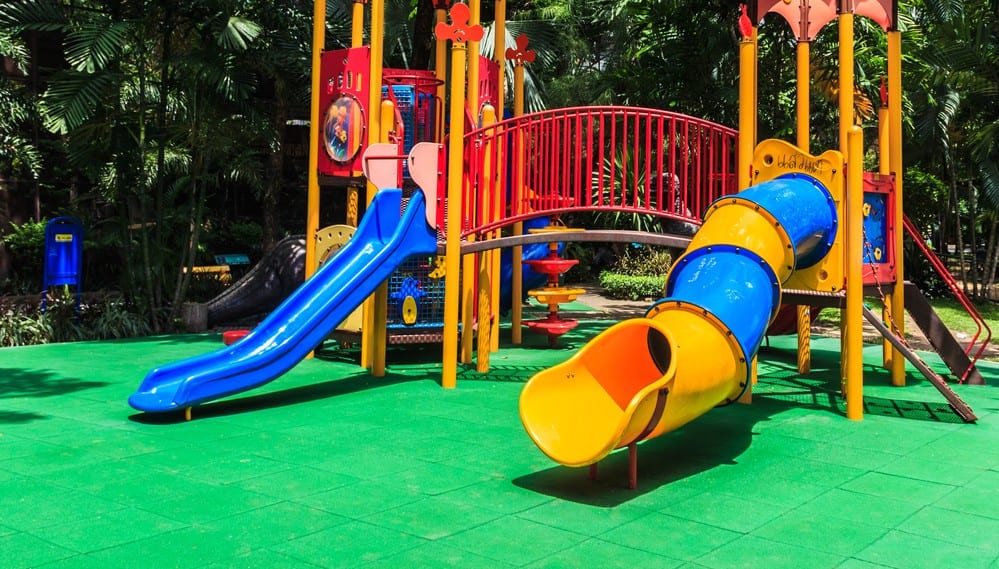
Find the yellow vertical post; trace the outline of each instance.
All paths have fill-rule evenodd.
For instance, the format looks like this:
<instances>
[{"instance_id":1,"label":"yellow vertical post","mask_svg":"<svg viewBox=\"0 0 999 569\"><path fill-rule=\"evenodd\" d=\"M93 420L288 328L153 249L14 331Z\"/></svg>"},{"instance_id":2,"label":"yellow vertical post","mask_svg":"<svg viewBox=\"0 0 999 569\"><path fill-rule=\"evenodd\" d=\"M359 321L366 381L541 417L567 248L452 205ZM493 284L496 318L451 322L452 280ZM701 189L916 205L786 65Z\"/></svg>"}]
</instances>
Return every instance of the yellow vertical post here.
<instances>
[{"instance_id":1,"label":"yellow vertical post","mask_svg":"<svg viewBox=\"0 0 999 569\"><path fill-rule=\"evenodd\" d=\"M839 69L838 88L839 128L838 138L840 151L846 156L849 154L848 145L849 130L854 124L854 17L852 3L847 0L843 4L843 10L838 19L839 60L838 65ZM845 377L849 364L850 350L846 340L845 328L847 321L841 309L841 374ZM851 257L849 253L851 247L861 247L861 242L851 243L848 237L845 242L848 253L844 256L845 274L850 275L848 261ZM850 226L862 220L848 217L845 221L845 235L850 236Z\"/></svg>"},{"instance_id":2,"label":"yellow vertical post","mask_svg":"<svg viewBox=\"0 0 999 569\"><path fill-rule=\"evenodd\" d=\"M473 330L476 324L475 319L478 306L475 283L476 269L479 259L483 256L474 254L462 257L462 328L466 333L462 334L461 353L461 363L471 363L473 355ZM479 41L472 40L468 42L467 69L467 94L466 101L473 120L472 129L478 126L480 108L479 101ZM480 20L480 2L476 0L468 0L469 14L469 26L478 25ZM475 204L474 208L483 206L477 202L474 184L469 184L468 191L469 205ZM488 314L479 314L479 333L482 333L481 327L488 324ZM469 242L475 237L469 236ZM484 291L480 287L479 294Z\"/></svg>"},{"instance_id":3,"label":"yellow vertical post","mask_svg":"<svg viewBox=\"0 0 999 569\"><path fill-rule=\"evenodd\" d=\"M325 29L326 9L325 0L314 0L313 37L311 59L311 85L310 130L307 204L305 278L309 278L316 270L316 238L319 227L319 201L318 165L320 126L320 109L319 98L321 90L321 54L325 45Z\"/></svg>"},{"instance_id":4,"label":"yellow vertical post","mask_svg":"<svg viewBox=\"0 0 999 569\"><path fill-rule=\"evenodd\" d=\"M450 142L448 146L447 207L446 213L444 333L442 383L443 388L455 388L457 379L459 302L460 298L460 243L463 182L465 87L467 53L463 34L457 34L442 22L436 27L438 39L446 35L452 40L449 113L450 125ZM451 11L462 9L463 4L456 4ZM464 330L462 335L471 335L471 330Z\"/></svg>"},{"instance_id":5,"label":"yellow vertical post","mask_svg":"<svg viewBox=\"0 0 999 569\"><path fill-rule=\"evenodd\" d=\"M847 219L846 260L847 264L846 281L846 315L844 328L846 365L843 380L846 399L846 413L849 420L861 420L863 416L863 347L862 328L863 316L862 249L860 245L862 241L863 169L863 137L861 127L853 126L848 130L847 203Z\"/></svg>"},{"instance_id":6,"label":"yellow vertical post","mask_svg":"<svg viewBox=\"0 0 999 569\"><path fill-rule=\"evenodd\" d=\"M796 46L796 78L797 146L806 154L810 152L810 43L806 41L799 41ZM796 307L797 317L797 369L800 374L806 374L810 372L811 357L810 350L811 307L807 305L800 305Z\"/></svg>"},{"instance_id":7,"label":"yellow vertical post","mask_svg":"<svg viewBox=\"0 0 999 569\"><path fill-rule=\"evenodd\" d=\"M844 12L838 17L839 33L839 76L838 80L839 136L839 142L840 150L844 155L848 155L848 138L850 129L854 124L854 14L850 12Z\"/></svg>"},{"instance_id":8,"label":"yellow vertical post","mask_svg":"<svg viewBox=\"0 0 999 569\"><path fill-rule=\"evenodd\" d=\"M325 46L325 29L326 9L325 0L314 0L313 35L311 58L310 135L307 192L307 207L304 278L308 279L316 271L317 257L317 245L316 240L319 228L320 193L318 179L318 158L319 152L320 120L321 62L321 54ZM313 353L309 352L306 358L313 358Z\"/></svg>"},{"instance_id":9,"label":"yellow vertical post","mask_svg":"<svg viewBox=\"0 0 999 569\"><path fill-rule=\"evenodd\" d=\"M889 112L887 101L882 100L877 112L878 122L878 172L882 175L890 175L889 157L890 153L889 132ZM885 369L891 369L893 346L887 338L882 338L882 364ZM886 322L891 322L891 295L883 296L882 319Z\"/></svg>"},{"instance_id":10,"label":"yellow vertical post","mask_svg":"<svg viewBox=\"0 0 999 569\"><path fill-rule=\"evenodd\" d=\"M352 7L351 30L351 48L363 47L364 15L364 7L367 0L354 0ZM347 203L345 224L356 227L359 221L359 197L360 193L358 185L350 184L347 187Z\"/></svg>"},{"instance_id":11,"label":"yellow vertical post","mask_svg":"<svg viewBox=\"0 0 999 569\"><path fill-rule=\"evenodd\" d=\"M476 368L479 373L489 372L490 356L492 343L493 327L492 322L496 313L492 311L492 305L493 279L496 274L492 273L492 259L490 254L481 254L478 260L478 274L479 282L478 311L479 318ZM494 165L498 164L493 158L498 149L493 139L487 137L487 141L483 151L484 160L483 167L483 178L487 188L496 188L493 183L494 171ZM482 126L487 127L496 124L496 109L491 105L487 104L482 107ZM492 203L487 200L482 206L485 210L485 219L491 219L494 215Z\"/></svg>"},{"instance_id":12,"label":"yellow vertical post","mask_svg":"<svg viewBox=\"0 0 999 569\"><path fill-rule=\"evenodd\" d=\"M522 344L522 329L523 267L522 263L523 249L520 245L512 247L511 264L511 342L515 345ZM515 155L512 160L515 166L512 181L513 189L511 197L512 201L512 210L515 216L522 213L524 190L524 155ZM514 105L513 116L518 117L524 114L524 62L518 58L515 63L514 72ZM524 137L522 132L518 129L514 146L514 152L523 152ZM518 236L523 235L523 222L516 222L513 228L513 235Z\"/></svg>"},{"instance_id":13,"label":"yellow vertical post","mask_svg":"<svg viewBox=\"0 0 999 569\"><path fill-rule=\"evenodd\" d=\"M385 0L372 0L370 15L370 55L368 117L368 144L376 143L381 133L381 119L380 115L383 60L384 26ZM371 369L372 375L379 377L384 374L384 342L379 349L379 339L384 340L384 330L380 334L375 330L378 326L376 305L388 303L383 288L379 287L373 295L366 300L363 306L362 349L361 360L363 366ZM366 204L370 205L378 188L368 181L366 191ZM382 369L376 367L376 352L381 352ZM384 329L384 322L380 327Z\"/></svg>"},{"instance_id":14,"label":"yellow vertical post","mask_svg":"<svg viewBox=\"0 0 999 569\"><path fill-rule=\"evenodd\" d=\"M363 46L364 11L365 0L354 0L352 7L351 30L351 47L354 48Z\"/></svg>"},{"instance_id":15,"label":"yellow vertical post","mask_svg":"<svg viewBox=\"0 0 999 569\"><path fill-rule=\"evenodd\" d=\"M495 107L497 121L502 121L504 116L506 63L505 59L506 43L506 0L495 0L494 11L494 51L493 58L498 67L497 89ZM492 260L491 264L492 284L491 297L492 301L491 312L494 316L490 335L491 341L490 350L495 352L499 349L501 266L501 255L499 250L493 250L490 254ZM502 180L506 180L509 173L502 177L498 171L493 174L496 182L494 191L499 193L496 197L496 203L501 203L499 196L506 191L505 185L498 184ZM501 145L495 149L497 157L497 170L504 168L507 163L505 157L506 149ZM496 210L491 213L493 221L499 220L504 212ZM493 237L500 237L500 231L493 231Z\"/></svg>"},{"instance_id":16,"label":"yellow vertical post","mask_svg":"<svg viewBox=\"0 0 999 569\"><path fill-rule=\"evenodd\" d=\"M738 122L739 128L737 170L737 186L740 191L749 187L751 183L751 161L756 142L756 124L757 118L756 95L756 26L752 24L744 10L741 24L743 35L739 45L739 63L740 67L739 86L739 117Z\"/></svg>"},{"instance_id":17,"label":"yellow vertical post","mask_svg":"<svg viewBox=\"0 0 999 569\"><path fill-rule=\"evenodd\" d=\"M902 121L901 34L896 28L887 32L888 54L889 147L889 169L895 176L895 214L893 220L896 270L895 275L896 284L891 295L891 316L899 334L904 334L904 318L905 314L904 297L903 221L903 174L902 151ZM905 374L905 360L897 350L893 349L891 361L891 370L892 384L896 386L904 386L906 381Z\"/></svg>"},{"instance_id":18,"label":"yellow vertical post","mask_svg":"<svg viewBox=\"0 0 999 569\"><path fill-rule=\"evenodd\" d=\"M442 105L441 112L446 99L447 59L447 51L446 41L437 35L435 38L435 57L434 70L435 76L438 81L437 92L437 98ZM442 24L446 24L448 0L435 0L435 26ZM435 142L439 142L443 141L444 135L444 121L442 117L437 123L437 128L435 132Z\"/></svg>"}]
</instances>

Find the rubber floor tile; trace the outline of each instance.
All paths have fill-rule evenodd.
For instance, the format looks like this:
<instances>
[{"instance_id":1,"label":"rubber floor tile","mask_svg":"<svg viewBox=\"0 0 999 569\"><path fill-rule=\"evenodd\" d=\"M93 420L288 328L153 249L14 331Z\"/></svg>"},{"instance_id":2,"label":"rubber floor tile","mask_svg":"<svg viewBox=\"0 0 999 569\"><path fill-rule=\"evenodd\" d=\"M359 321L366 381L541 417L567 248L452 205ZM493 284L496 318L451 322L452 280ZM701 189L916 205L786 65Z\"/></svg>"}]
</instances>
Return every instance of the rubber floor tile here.
<instances>
[{"instance_id":1,"label":"rubber floor tile","mask_svg":"<svg viewBox=\"0 0 999 569\"><path fill-rule=\"evenodd\" d=\"M289 465L286 469L240 480L233 485L242 489L266 495L284 499L292 499L322 492L356 483L359 479L346 475L316 468L293 466Z\"/></svg>"},{"instance_id":2,"label":"rubber floor tile","mask_svg":"<svg viewBox=\"0 0 999 569\"><path fill-rule=\"evenodd\" d=\"M370 515L424 499L426 495L393 485L391 480L377 481L364 480L357 483L338 487L330 490L295 498L294 501L347 517L358 519Z\"/></svg>"},{"instance_id":3,"label":"rubber floor tile","mask_svg":"<svg viewBox=\"0 0 999 569\"><path fill-rule=\"evenodd\" d=\"M490 559L516 566L523 566L574 546L586 539L584 536L515 517L503 517L494 521L442 539L443 544L469 552L484 556Z\"/></svg>"},{"instance_id":4,"label":"rubber floor tile","mask_svg":"<svg viewBox=\"0 0 999 569\"><path fill-rule=\"evenodd\" d=\"M50 542L77 552L85 553L116 546L154 536L186 527L187 524L134 508L127 508L72 522L59 524L33 530L34 534Z\"/></svg>"},{"instance_id":5,"label":"rubber floor tile","mask_svg":"<svg viewBox=\"0 0 999 569\"><path fill-rule=\"evenodd\" d=\"M216 486L201 492L143 504L138 507L185 523L203 523L228 517L276 503L282 499L245 490L232 486Z\"/></svg>"},{"instance_id":6,"label":"rubber floor tile","mask_svg":"<svg viewBox=\"0 0 999 569\"><path fill-rule=\"evenodd\" d=\"M598 567L602 569L632 569L642 567L661 569L670 569L680 567L685 562L646 551L622 546L598 539L590 539L574 547L559 552L528 565L528 569L576 569L586 567Z\"/></svg>"},{"instance_id":7,"label":"rubber floor tile","mask_svg":"<svg viewBox=\"0 0 999 569\"><path fill-rule=\"evenodd\" d=\"M421 462L414 462L409 469L387 476L393 484L412 492L416 492L428 495L437 495L491 480L493 477L476 471L443 464L437 464Z\"/></svg>"},{"instance_id":8,"label":"rubber floor tile","mask_svg":"<svg viewBox=\"0 0 999 569\"><path fill-rule=\"evenodd\" d=\"M687 519L707 525L742 533L750 532L782 514L787 509L770 504L745 499L731 495L711 492L706 492L678 503L663 511L670 515Z\"/></svg>"},{"instance_id":9,"label":"rubber floor tile","mask_svg":"<svg viewBox=\"0 0 999 569\"><path fill-rule=\"evenodd\" d=\"M397 569L406 567L419 568L489 569L511 569L515 566L482 556L475 553L452 547L438 542L430 542L414 548L364 565L364 569Z\"/></svg>"},{"instance_id":10,"label":"rubber floor tile","mask_svg":"<svg viewBox=\"0 0 999 569\"><path fill-rule=\"evenodd\" d=\"M878 472L870 472L856 479L847 482L840 486L842 490L877 496L893 500L911 502L923 505L931 504L955 489L955 487L950 485L889 475Z\"/></svg>"},{"instance_id":11,"label":"rubber floor tile","mask_svg":"<svg viewBox=\"0 0 999 569\"><path fill-rule=\"evenodd\" d=\"M440 497L430 497L366 516L362 520L374 525L418 536L430 540L437 540L487 523L500 517L500 515L490 510L472 505L463 500L453 501Z\"/></svg>"},{"instance_id":12,"label":"rubber floor tile","mask_svg":"<svg viewBox=\"0 0 999 569\"><path fill-rule=\"evenodd\" d=\"M46 527L62 523L83 520L124 508L121 504L81 492L70 490L58 490L41 497L35 496L23 496L3 494L4 500L2 520L6 526L25 531Z\"/></svg>"},{"instance_id":13,"label":"rubber floor tile","mask_svg":"<svg viewBox=\"0 0 999 569\"><path fill-rule=\"evenodd\" d=\"M840 565L846 559L841 556L787 544L769 541L751 536L746 536L723 546L697 559L697 563L713 569L755 569L759 568L776 569L831 569Z\"/></svg>"},{"instance_id":14,"label":"rubber floor tile","mask_svg":"<svg viewBox=\"0 0 999 569\"><path fill-rule=\"evenodd\" d=\"M970 514L932 507L924 508L897 526L897 530L912 534L919 535L949 543L993 551L999 557L999 520Z\"/></svg>"},{"instance_id":15,"label":"rubber floor tile","mask_svg":"<svg viewBox=\"0 0 999 569\"><path fill-rule=\"evenodd\" d=\"M228 558L215 561L203 566L206 569L297 569L315 569L320 566L310 562L294 558L269 549L254 549L252 551Z\"/></svg>"},{"instance_id":16,"label":"rubber floor tile","mask_svg":"<svg viewBox=\"0 0 999 569\"><path fill-rule=\"evenodd\" d=\"M589 536L597 536L624 524L639 520L651 514L652 510L626 503L610 508L600 507L563 500L554 500L521 513L516 517Z\"/></svg>"},{"instance_id":17,"label":"rubber floor tile","mask_svg":"<svg viewBox=\"0 0 999 569\"><path fill-rule=\"evenodd\" d=\"M21 532L0 537L0 551L2 551L2 558L1 563L13 569L37 567L47 563L77 555L75 551L62 547L30 534Z\"/></svg>"},{"instance_id":18,"label":"rubber floor tile","mask_svg":"<svg viewBox=\"0 0 999 569\"><path fill-rule=\"evenodd\" d=\"M772 541L843 556L849 557L868 547L888 532L886 528L874 526L829 516L815 516L812 512L792 511L774 520L752 532L752 536Z\"/></svg>"},{"instance_id":19,"label":"rubber floor tile","mask_svg":"<svg viewBox=\"0 0 999 569\"><path fill-rule=\"evenodd\" d=\"M303 537L310 534L347 523L349 519L326 511L293 502L281 502L245 512L211 522L205 525L216 529L228 539L241 543L251 544L254 548L273 545Z\"/></svg>"},{"instance_id":20,"label":"rubber floor tile","mask_svg":"<svg viewBox=\"0 0 999 569\"><path fill-rule=\"evenodd\" d=\"M137 566L160 567L181 567L200 566L250 552L254 544L240 543L229 538L226 533L213 528L202 526L191 526L170 532L89 553L88 555L103 562L106 567L133 567Z\"/></svg>"},{"instance_id":21,"label":"rubber floor tile","mask_svg":"<svg viewBox=\"0 0 999 569\"><path fill-rule=\"evenodd\" d=\"M957 486L965 485L982 474L984 470L956 464L949 464L921 458L917 455L910 455L893 461L877 469L878 472L891 476L909 478L946 485Z\"/></svg>"},{"instance_id":22,"label":"rubber floor tile","mask_svg":"<svg viewBox=\"0 0 999 569\"><path fill-rule=\"evenodd\" d=\"M978 568L987 568L996 560L997 552L962 546L901 531L892 531L855 556L860 559L899 569L936 569L947 567L967 569Z\"/></svg>"},{"instance_id":23,"label":"rubber floor tile","mask_svg":"<svg viewBox=\"0 0 999 569\"><path fill-rule=\"evenodd\" d=\"M896 526L921 508L921 504L915 502L894 500L872 495L864 494L838 489L834 489L797 508L801 513L817 517L830 516L854 522L872 525L888 529Z\"/></svg>"},{"instance_id":24,"label":"rubber floor tile","mask_svg":"<svg viewBox=\"0 0 999 569\"><path fill-rule=\"evenodd\" d=\"M415 536L362 522L352 521L340 526L310 534L301 538L274 545L270 549L291 557L312 563L320 567L335 568L352 568L397 554L424 544L425 540Z\"/></svg>"},{"instance_id":25,"label":"rubber floor tile","mask_svg":"<svg viewBox=\"0 0 999 569\"><path fill-rule=\"evenodd\" d=\"M740 533L669 515L655 513L619 527L600 535L599 539L626 547L645 551L672 559L678 559L688 561L694 560L740 537Z\"/></svg>"},{"instance_id":26,"label":"rubber floor tile","mask_svg":"<svg viewBox=\"0 0 999 569\"><path fill-rule=\"evenodd\" d=\"M880 450L860 449L846 444L826 443L817 442L810 449L804 450L800 456L807 459L866 470L871 470L879 468L889 463L900 455L896 453Z\"/></svg>"}]
</instances>

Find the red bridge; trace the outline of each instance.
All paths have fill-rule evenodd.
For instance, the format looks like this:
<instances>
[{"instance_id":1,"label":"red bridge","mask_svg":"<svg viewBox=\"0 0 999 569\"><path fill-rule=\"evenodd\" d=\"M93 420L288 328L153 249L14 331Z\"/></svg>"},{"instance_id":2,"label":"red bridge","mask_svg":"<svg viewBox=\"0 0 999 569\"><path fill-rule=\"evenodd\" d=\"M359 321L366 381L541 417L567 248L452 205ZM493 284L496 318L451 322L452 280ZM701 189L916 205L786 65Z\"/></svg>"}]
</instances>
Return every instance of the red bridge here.
<instances>
[{"instance_id":1,"label":"red bridge","mask_svg":"<svg viewBox=\"0 0 999 569\"><path fill-rule=\"evenodd\" d=\"M462 215L462 239L475 235L478 240L505 226L531 218L583 211L618 212L624 214L645 214L699 225L702 213L715 198L736 192L735 159L737 131L695 117L654 109L630 107L579 107L550 110L521 116L472 130L465 135L464 205ZM438 227L444 228L444 191L439 191Z\"/></svg>"}]
</instances>

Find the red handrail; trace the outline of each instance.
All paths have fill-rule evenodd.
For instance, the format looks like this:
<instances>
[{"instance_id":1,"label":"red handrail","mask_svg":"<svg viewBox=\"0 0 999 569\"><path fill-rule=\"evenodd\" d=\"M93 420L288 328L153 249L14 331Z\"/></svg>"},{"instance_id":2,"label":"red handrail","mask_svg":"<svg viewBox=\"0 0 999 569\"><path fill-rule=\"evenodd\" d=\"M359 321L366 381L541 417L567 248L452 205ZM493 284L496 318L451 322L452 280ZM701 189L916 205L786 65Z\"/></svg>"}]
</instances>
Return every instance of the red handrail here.
<instances>
[{"instance_id":1,"label":"red handrail","mask_svg":"<svg viewBox=\"0 0 999 569\"><path fill-rule=\"evenodd\" d=\"M930 248L915 225L908 216L903 214L903 223L906 231L934 268L968 314L976 324L977 330L965 349L965 353L971 358L971 364L958 380L964 382L973 367L980 358L992 337L992 332L986 321L977 310L962 288L940 259ZM982 336L983 330L986 336L973 356L971 352L976 342Z\"/></svg>"},{"instance_id":2,"label":"red handrail","mask_svg":"<svg viewBox=\"0 0 999 569\"><path fill-rule=\"evenodd\" d=\"M735 167L736 130L697 118L658 109L608 106L553 109L509 119L465 133L465 202L462 214L461 236L486 233L528 218L577 211L596 211L645 214L697 224L705 207L715 199L736 192Z\"/></svg>"}]
</instances>

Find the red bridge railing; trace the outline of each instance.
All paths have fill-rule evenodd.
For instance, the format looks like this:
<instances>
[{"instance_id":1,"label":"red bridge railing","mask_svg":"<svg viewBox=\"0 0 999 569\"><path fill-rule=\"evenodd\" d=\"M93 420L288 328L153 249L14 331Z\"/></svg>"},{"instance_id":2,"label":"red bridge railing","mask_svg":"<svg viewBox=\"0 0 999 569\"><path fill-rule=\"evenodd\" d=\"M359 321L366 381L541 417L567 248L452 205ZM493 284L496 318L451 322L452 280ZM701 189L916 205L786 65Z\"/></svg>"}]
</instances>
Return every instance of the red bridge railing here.
<instances>
[{"instance_id":1,"label":"red bridge railing","mask_svg":"<svg viewBox=\"0 0 999 569\"><path fill-rule=\"evenodd\" d=\"M735 161L737 131L690 116L653 109L630 107L579 107L550 110L509 119L468 132L465 138L465 173L462 237L486 233L528 218L578 211L606 211L647 214L698 224L707 205L720 196L736 192Z\"/></svg>"}]
</instances>

